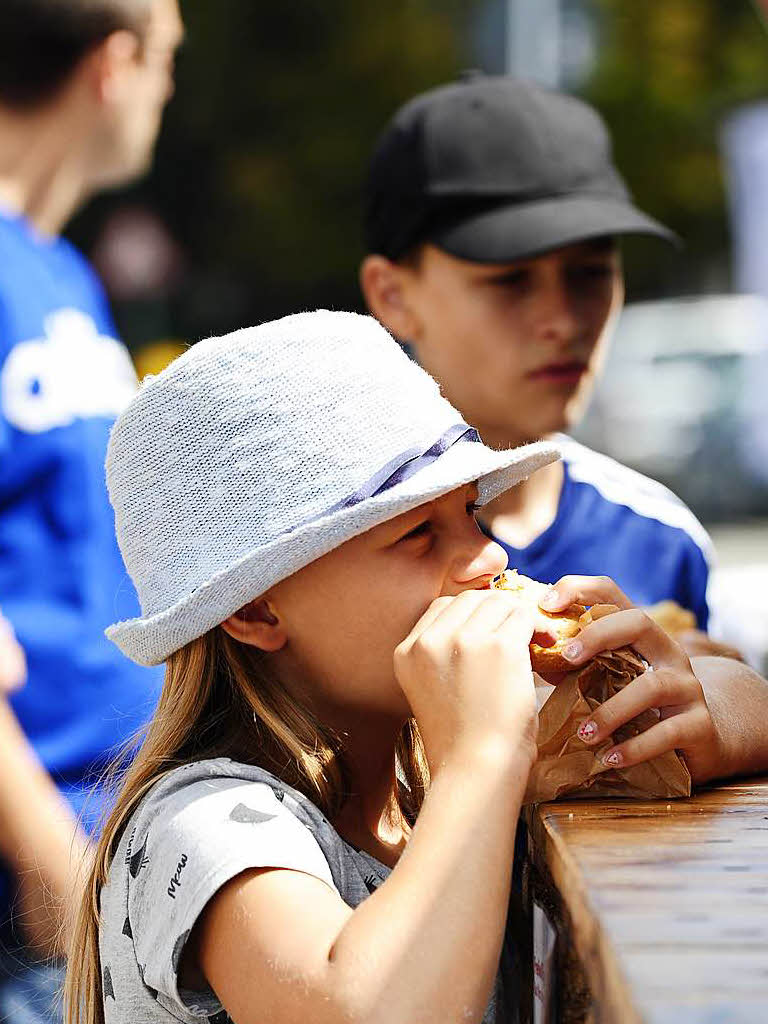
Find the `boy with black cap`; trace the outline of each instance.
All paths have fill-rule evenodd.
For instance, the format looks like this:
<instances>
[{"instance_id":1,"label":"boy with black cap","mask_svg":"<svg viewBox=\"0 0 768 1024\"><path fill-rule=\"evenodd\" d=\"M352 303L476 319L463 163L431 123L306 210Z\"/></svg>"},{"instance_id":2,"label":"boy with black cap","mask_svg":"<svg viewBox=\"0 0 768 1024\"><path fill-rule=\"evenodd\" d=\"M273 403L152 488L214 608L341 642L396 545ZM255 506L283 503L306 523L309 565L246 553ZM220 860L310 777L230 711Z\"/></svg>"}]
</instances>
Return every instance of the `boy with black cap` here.
<instances>
[{"instance_id":1,"label":"boy with black cap","mask_svg":"<svg viewBox=\"0 0 768 1024\"><path fill-rule=\"evenodd\" d=\"M637 209L612 160L610 137L599 114L580 100L508 78L475 75L415 97L398 111L385 130L373 155L367 193L366 238L369 253L360 270L361 285L368 307L440 383L446 396L493 447L504 448L573 427L591 392L606 344L624 296L617 236L639 233L674 241L673 233ZM564 458L492 504L484 518L486 529L507 549L510 565L539 580L552 581L567 573L610 575L638 603L649 604L669 597L695 613L699 629L706 629L710 541L690 511L666 488L563 436Z\"/></svg>"}]
</instances>

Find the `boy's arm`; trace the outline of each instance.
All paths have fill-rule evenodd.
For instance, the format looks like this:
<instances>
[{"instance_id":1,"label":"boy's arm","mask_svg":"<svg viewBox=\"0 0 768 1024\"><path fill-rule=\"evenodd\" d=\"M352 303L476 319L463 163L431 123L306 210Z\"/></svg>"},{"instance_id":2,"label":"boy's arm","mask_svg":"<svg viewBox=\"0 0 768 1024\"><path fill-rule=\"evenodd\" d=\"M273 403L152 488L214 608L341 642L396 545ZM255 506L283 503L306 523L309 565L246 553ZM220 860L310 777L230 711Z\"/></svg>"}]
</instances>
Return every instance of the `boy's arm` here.
<instances>
[{"instance_id":1,"label":"boy's arm","mask_svg":"<svg viewBox=\"0 0 768 1024\"><path fill-rule=\"evenodd\" d=\"M689 630L675 636L676 640L690 658L712 657L740 661L744 660L742 653L736 648L713 639L706 633L696 630Z\"/></svg>"},{"instance_id":2,"label":"boy's arm","mask_svg":"<svg viewBox=\"0 0 768 1024\"><path fill-rule=\"evenodd\" d=\"M722 757L721 770L714 773L713 777L723 777L768 771L768 682L743 663L725 657L694 657L692 667L702 685L710 714L722 741Z\"/></svg>"},{"instance_id":3,"label":"boy's arm","mask_svg":"<svg viewBox=\"0 0 768 1024\"><path fill-rule=\"evenodd\" d=\"M79 885L79 870L87 850L87 841L78 828L71 809L58 792L29 745L8 703L0 696L0 857L14 874L18 889L15 915L28 942L44 956L62 955L66 944L63 933L66 922L66 907Z\"/></svg>"}]
</instances>

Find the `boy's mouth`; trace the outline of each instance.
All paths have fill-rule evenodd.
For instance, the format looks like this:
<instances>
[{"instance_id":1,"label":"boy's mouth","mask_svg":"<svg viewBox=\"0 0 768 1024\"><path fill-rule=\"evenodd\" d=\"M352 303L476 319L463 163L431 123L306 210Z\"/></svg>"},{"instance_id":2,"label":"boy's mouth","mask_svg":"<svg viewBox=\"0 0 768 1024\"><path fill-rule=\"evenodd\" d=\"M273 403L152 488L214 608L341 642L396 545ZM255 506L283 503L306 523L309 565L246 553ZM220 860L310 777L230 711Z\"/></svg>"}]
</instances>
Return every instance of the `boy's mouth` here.
<instances>
[{"instance_id":1,"label":"boy's mouth","mask_svg":"<svg viewBox=\"0 0 768 1024\"><path fill-rule=\"evenodd\" d=\"M587 370L587 363L580 361L569 361L557 363L550 363L527 374L528 379L540 381L571 384L578 382Z\"/></svg>"}]
</instances>

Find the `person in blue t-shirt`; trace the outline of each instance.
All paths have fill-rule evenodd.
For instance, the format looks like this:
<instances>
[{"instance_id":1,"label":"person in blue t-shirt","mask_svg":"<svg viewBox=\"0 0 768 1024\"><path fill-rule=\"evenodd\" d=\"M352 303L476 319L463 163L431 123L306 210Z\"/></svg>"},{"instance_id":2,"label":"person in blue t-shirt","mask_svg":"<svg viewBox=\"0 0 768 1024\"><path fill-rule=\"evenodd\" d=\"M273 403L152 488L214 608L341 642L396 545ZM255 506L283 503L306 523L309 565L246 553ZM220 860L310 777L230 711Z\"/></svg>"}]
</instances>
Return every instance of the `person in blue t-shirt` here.
<instances>
[{"instance_id":1,"label":"person in blue t-shirt","mask_svg":"<svg viewBox=\"0 0 768 1024\"><path fill-rule=\"evenodd\" d=\"M609 135L598 113L578 99L509 78L474 75L411 99L388 123L373 154L367 188L366 240L368 253L359 275L367 307L438 381L447 397L492 447L505 448L566 430L576 422L592 390L624 292L617 237L638 232L672 240L672 233L636 208L612 160ZM711 550L708 536L689 510L668 489L561 435L565 457L493 503L484 516L484 528L507 549L510 565L541 581L552 582L567 574L610 575L635 603L647 605L669 598L694 613L700 632L708 627L707 587ZM701 632L687 637L698 652L709 646Z\"/></svg>"},{"instance_id":2,"label":"person in blue t-shirt","mask_svg":"<svg viewBox=\"0 0 768 1024\"><path fill-rule=\"evenodd\" d=\"M118 654L102 633L110 622L135 615L138 605L115 542L114 522L105 487L103 464L110 427L137 384L128 353L118 339L101 285L85 259L59 233L72 214L93 193L140 176L150 164L163 109L172 92L173 56L183 32L177 0L3 0L0 10L0 604L26 656L28 683L10 698L10 705L30 745L29 757L46 768L69 808L64 814L60 800L40 805L53 829L57 813L72 844L72 815L80 816L86 831L93 829L103 810L100 790L88 791L113 755L151 716L161 683L159 671L140 668ZM25 944L45 953L58 949L53 941L36 933L25 913L10 923L18 882L7 870L15 859L8 853L0 880L0 1019L31 1019L50 1020L54 1014L44 1003L58 976L36 969ZM26 852L44 890L55 903L75 882L52 858L51 843Z\"/></svg>"},{"instance_id":3,"label":"person in blue t-shirt","mask_svg":"<svg viewBox=\"0 0 768 1024\"><path fill-rule=\"evenodd\" d=\"M82 855L84 840L78 832L74 814L33 751L8 703L8 696L24 684L26 677L26 659L10 624L0 614L0 858L14 873L17 886L13 909L24 925L24 931L40 950L56 949L56 933L61 927L61 895L69 893L76 870L76 859ZM11 984L4 984L0 1006L3 1021L22 1020L37 1019L29 1001L38 1002L52 992L61 974L54 967L25 971L21 959ZM4 968L9 966L9 950L3 949Z\"/></svg>"}]
</instances>

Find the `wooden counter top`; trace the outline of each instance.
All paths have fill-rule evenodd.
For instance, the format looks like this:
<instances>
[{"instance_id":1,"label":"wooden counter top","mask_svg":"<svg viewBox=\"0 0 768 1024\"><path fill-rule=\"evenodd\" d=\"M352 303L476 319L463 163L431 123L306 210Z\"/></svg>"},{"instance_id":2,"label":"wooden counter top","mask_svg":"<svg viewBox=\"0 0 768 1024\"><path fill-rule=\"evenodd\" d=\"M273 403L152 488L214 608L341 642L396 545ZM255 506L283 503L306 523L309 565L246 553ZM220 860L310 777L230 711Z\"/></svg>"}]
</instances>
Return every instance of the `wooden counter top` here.
<instances>
[{"instance_id":1,"label":"wooden counter top","mask_svg":"<svg viewBox=\"0 0 768 1024\"><path fill-rule=\"evenodd\" d=\"M768 778L761 777L701 790L692 798L669 803L609 800L560 802L540 805L529 814L531 860L540 880L554 889L561 912L561 942L567 942L578 957L591 996L580 1013L561 1013L560 1019L632 1024L768 1024Z\"/></svg>"}]
</instances>

